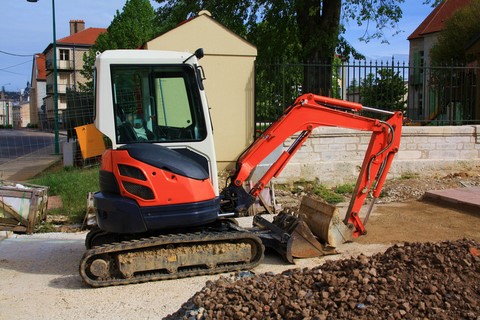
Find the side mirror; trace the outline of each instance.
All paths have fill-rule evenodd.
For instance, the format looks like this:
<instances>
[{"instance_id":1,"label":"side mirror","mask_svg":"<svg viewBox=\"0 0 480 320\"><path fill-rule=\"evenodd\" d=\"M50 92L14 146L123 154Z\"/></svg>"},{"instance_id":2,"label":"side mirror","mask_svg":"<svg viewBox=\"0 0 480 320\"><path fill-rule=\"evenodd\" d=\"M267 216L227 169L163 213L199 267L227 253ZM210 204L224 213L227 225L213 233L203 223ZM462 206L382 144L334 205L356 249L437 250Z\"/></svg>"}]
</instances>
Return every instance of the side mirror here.
<instances>
[{"instance_id":1,"label":"side mirror","mask_svg":"<svg viewBox=\"0 0 480 320\"><path fill-rule=\"evenodd\" d=\"M204 53L203 48L199 48L194 52L195 53L186 58L183 62L184 63L190 59L190 58L194 56L199 60L204 57Z\"/></svg>"},{"instance_id":2,"label":"side mirror","mask_svg":"<svg viewBox=\"0 0 480 320\"><path fill-rule=\"evenodd\" d=\"M198 48L194 53L194 54L198 60L199 60L204 57L204 53L203 48Z\"/></svg>"}]
</instances>

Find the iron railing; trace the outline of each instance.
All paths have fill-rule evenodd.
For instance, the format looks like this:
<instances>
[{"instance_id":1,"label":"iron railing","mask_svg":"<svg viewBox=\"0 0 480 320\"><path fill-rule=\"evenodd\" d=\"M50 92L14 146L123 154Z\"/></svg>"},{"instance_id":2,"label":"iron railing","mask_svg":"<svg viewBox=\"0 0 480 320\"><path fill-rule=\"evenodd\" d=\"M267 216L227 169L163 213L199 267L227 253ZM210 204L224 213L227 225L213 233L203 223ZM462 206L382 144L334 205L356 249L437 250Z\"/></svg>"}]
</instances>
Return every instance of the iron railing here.
<instances>
[{"instance_id":1,"label":"iron railing","mask_svg":"<svg viewBox=\"0 0 480 320\"><path fill-rule=\"evenodd\" d=\"M458 66L415 66L402 62L392 61L383 62L373 62L359 61L345 62L337 61L333 66L332 85L328 92L328 96L356 102L381 109L400 110L404 111L406 123L413 125L456 125L480 123L480 108L479 89L477 83L477 74L480 67ZM303 73L306 67L312 67L327 70L332 66L320 63L304 64L277 63L263 64L257 63L256 68L256 98L255 109L257 132L262 129L281 114L302 92Z\"/></svg>"}]
</instances>

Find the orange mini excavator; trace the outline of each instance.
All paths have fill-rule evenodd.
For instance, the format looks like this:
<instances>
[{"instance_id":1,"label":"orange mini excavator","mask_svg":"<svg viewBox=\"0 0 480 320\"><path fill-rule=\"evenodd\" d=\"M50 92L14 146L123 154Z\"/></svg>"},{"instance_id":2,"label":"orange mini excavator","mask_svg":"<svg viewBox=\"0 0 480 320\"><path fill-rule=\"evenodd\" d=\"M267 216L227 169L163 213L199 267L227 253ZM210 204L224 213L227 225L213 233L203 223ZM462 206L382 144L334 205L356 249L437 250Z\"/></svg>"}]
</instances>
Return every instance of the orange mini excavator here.
<instances>
[{"instance_id":1,"label":"orange mini excavator","mask_svg":"<svg viewBox=\"0 0 480 320\"><path fill-rule=\"evenodd\" d=\"M324 254L332 233L339 233L342 238L355 237L367 233L358 212L369 194L373 195L372 205L378 197L395 154L399 148L403 114L364 107L360 104L311 94L301 95L237 160L236 171L229 179L226 188L219 192L211 119L203 85L203 70L197 63L204 53L200 48L195 53L137 50L119 50L107 51L97 56L95 81L96 127L111 140L112 147L103 153L100 174L100 191L94 194L98 227L91 230L86 239L87 250L80 263L80 273L85 282L95 287L142 282L232 271L253 268L262 261L265 246L271 246L289 259ZM333 222L334 213L317 212L319 216L326 215L324 230L296 217L281 214L272 223L259 216L254 217L255 225L250 228L240 228L235 219L250 207L270 180L278 175L315 128L320 126L334 126L371 132L371 138L345 219ZM249 190L243 188L256 166L292 135L298 137L278 158L259 181ZM361 110L381 113L386 120L368 118L358 114Z\"/></svg>"}]
</instances>

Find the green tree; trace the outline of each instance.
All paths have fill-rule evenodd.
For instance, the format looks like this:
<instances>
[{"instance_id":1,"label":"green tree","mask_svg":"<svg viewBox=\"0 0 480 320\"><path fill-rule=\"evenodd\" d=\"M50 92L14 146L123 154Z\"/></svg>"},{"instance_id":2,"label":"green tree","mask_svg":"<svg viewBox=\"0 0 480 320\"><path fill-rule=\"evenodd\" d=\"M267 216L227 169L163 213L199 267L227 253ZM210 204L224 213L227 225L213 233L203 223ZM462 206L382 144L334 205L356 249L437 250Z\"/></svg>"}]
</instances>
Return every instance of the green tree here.
<instances>
[{"instance_id":1,"label":"green tree","mask_svg":"<svg viewBox=\"0 0 480 320\"><path fill-rule=\"evenodd\" d=\"M342 75L342 69L341 71L342 66L342 62L340 58L339 57L335 57L333 61L332 78L332 97L334 98L341 99L342 97L341 89Z\"/></svg>"},{"instance_id":2,"label":"green tree","mask_svg":"<svg viewBox=\"0 0 480 320\"><path fill-rule=\"evenodd\" d=\"M360 102L364 105L392 111L399 110L403 110L405 107L405 94L407 93L407 89L402 78L399 73L395 73L393 69L389 68L382 68L377 71L377 76L371 73L366 76L361 82L360 87Z\"/></svg>"},{"instance_id":3,"label":"green tree","mask_svg":"<svg viewBox=\"0 0 480 320\"><path fill-rule=\"evenodd\" d=\"M93 72L96 54L109 49L130 49L137 48L147 41L155 37L159 31L158 23L156 14L149 0L127 0L123 8L122 12L117 11L106 33L101 34L97 39L95 43L90 49L88 53L83 56L84 67L81 73L86 79L85 84L78 84L81 91L89 91L93 89Z\"/></svg>"},{"instance_id":4,"label":"green tree","mask_svg":"<svg viewBox=\"0 0 480 320\"><path fill-rule=\"evenodd\" d=\"M432 48L430 52L430 57L433 65L452 64L452 63L463 64L474 59L474 57L466 57L466 47L473 37L480 33L480 25L478 22L478 18L480 15L480 0L473 0L472 2L454 13L445 23L445 28L440 32L437 43Z\"/></svg>"},{"instance_id":5,"label":"green tree","mask_svg":"<svg viewBox=\"0 0 480 320\"><path fill-rule=\"evenodd\" d=\"M355 94L359 92L359 85L357 79L353 78L347 89L347 93L350 94Z\"/></svg>"},{"instance_id":6,"label":"green tree","mask_svg":"<svg viewBox=\"0 0 480 320\"><path fill-rule=\"evenodd\" d=\"M300 62L305 63L302 91L332 95L332 63L336 52L342 56L359 55L342 36L347 25L351 22L366 28L362 38L365 42L375 38L386 38L383 30L395 28L402 15L401 5L405 0L286 0L282 1L272 0L247 0L243 1L233 0L155 0L162 5L158 11L158 17L166 31L180 22L195 15L202 9L208 9L215 19L257 46L259 62L280 60L292 63ZM435 3L439 0L427 0L423 3ZM313 68L306 65L315 61Z\"/></svg>"}]
</instances>

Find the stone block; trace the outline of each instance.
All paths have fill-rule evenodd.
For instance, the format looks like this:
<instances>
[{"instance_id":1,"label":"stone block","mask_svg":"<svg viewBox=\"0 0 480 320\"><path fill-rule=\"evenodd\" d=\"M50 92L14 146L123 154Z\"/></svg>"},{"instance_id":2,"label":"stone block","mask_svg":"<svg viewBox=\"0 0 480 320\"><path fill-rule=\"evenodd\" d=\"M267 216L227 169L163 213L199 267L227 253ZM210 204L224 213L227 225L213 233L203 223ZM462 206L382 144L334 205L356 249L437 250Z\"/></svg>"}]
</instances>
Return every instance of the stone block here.
<instances>
[{"instance_id":1,"label":"stone block","mask_svg":"<svg viewBox=\"0 0 480 320\"><path fill-rule=\"evenodd\" d=\"M436 149L439 150L457 150L457 144L455 143L451 143L443 142L441 143L437 143L436 145Z\"/></svg>"},{"instance_id":2,"label":"stone block","mask_svg":"<svg viewBox=\"0 0 480 320\"><path fill-rule=\"evenodd\" d=\"M459 159L460 157L460 150L434 150L428 152L428 158L433 160L446 159L444 160L455 159Z\"/></svg>"},{"instance_id":3,"label":"stone block","mask_svg":"<svg viewBox=\"0 0 480 320\"><path fill-rule=\"evenodd\" d=\"M410 160L421 159L425 156L424 155L421 151L415 150L410 151L404 150L400 150L397 154L398 159L405 160Z\"/></svg>"},{"instance_id":4,"label":"stone block","mask_svg":"<svg viewBox=\"0 0 480 320\"><path fill-rule=\"evenodd\" d=\"M460 150L460 159L478 159L479 157L479 152L480 151L471 149L472 150Z\"/></svg>"}]
</instances>

